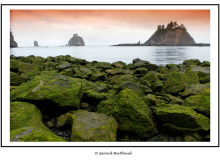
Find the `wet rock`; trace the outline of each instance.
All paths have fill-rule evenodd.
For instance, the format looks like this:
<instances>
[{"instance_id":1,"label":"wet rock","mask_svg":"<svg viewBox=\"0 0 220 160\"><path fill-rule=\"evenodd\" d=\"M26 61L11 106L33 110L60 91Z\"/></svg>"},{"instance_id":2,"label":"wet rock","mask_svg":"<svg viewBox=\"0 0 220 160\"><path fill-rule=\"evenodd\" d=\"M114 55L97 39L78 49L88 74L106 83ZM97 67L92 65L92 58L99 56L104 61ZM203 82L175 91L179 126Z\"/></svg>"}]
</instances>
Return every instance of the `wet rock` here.
<instances>
[{"instance_id":1,"label":"wet rock","mask_svg":"<svg viewBox=\"0 0 220 160\"><path fill-rule=\"evenodd\" d=\"M22 128L21 128L11 131L10 136L10 141L13 142L67 142L62 138L49 131L47 131L40 129L29 127L24 127Z\"/></svg>"},{"instance_id":2,"label":"wet rock","mask_svg":"<svg viewBox=\"0 0 220 160\"><path fill-rule=\"evenodd\" d=\"M98 113L94 113L80 110L73 114L72 116L73 122L72 126L72 130L71 141L75 141L77 142L81 141L92 142L96 142L100 141L101 142L105 142L116 141L116 136L117 128L118 126L116 121L113 117L107 116L103 114Z\"/></svg>"},{"instance_id":3,"label":"wet rock","mask_svg":"<svg viewBox=\"0 0 220 160\"><path fill-rule=\"evenodd\" d=\"M156 116L157 116L164 127L170 134L179 135L187 133L197 132L204 135L208 133L210 129L210 122L208 118L202 115L197 113L193 110L187 107L174 106L172 107L157 107L155 108L156 112Z\"/></svg>"}]
</instances>

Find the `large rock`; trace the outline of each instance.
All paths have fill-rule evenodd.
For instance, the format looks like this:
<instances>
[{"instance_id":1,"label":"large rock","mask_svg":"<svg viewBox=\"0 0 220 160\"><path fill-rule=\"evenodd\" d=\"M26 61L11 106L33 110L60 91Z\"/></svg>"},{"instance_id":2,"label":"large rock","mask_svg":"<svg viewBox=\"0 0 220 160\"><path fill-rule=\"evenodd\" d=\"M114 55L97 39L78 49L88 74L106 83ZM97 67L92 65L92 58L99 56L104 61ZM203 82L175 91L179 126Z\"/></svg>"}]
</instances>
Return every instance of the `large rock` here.
<instances>
[{"instance_id":1,"label":"large rock","mask_svg":"<svg viewBox=\"0 0 220 160\"><path fill-rule=\"evenodd\" d=\"M199 78L195 72L189 72L185 73L179 72L173 72L170 77L166 80L163 86L162 91L163 92L169 93L176 94L179 92L183 91L185 88L191 84L199 84Z\"/></svg>"},{"instance_id":2,"label":"large rock","mask_svg":"<svg viewBox=\"0 0 220 160\"><path fill-rule=\"evenodd\" d=\"M116 141L116 137L117 129L118 126L116 121L113 117L107 116L103 114L98 113L94 113L80 110L79 111L78 111L72 116L73 118L72 130L71 141L90 141L96 142L100 141L105 142Z\"/></svg>"},{"instance_id":3,"label":"large rock","mask_svg":"<svg viewBox=\"0 0 220 160\"><path fill-rule=\"evenodd\" d=\"M193 109L199 113L200 113L208 117L210 117L210 92L205 92L207 93L197 95L193 95L189 97L186 98L183 104L185 106L189 107Z\"/></svg>"},{"instance_id":4,"label":"large rock","mask_svg":"<svg viewBox=\"0 0 220 160\"><path fill-rule=\"evenodd\" d=\"M156 31L144 44L145 45L191 45L195 44L195 42L194 40L186 30L185 28L181 28L179 27L174 29L168 28L161 29L163 28L161 28Z\"/></svg>"},{"instance_id":5,"label":"large rock","mask_svg":"<svg viewBox=\"0 0 220 160\"><path fill-rule=\"evenodd\" d=\"M68 46L85 46L84 40L79 36L76 34L74 34L72 38L68 41Z\"/></svg>"},{"instance_id":6,"label":"large rock","mask_svg":"<svg viewBox=\"0 0 220 160\"><path fill-rule=\"evenodd\" d=\"M109 69L105 70L105 72L111 75L122 74L133 74L133 71L128 69L115 68L113 69Z\"/></svg>"},{"instance_id":7,"label":"large rock","mask_svg":"<svg viewBox=\"0 0 220 160\"><path fill-rule=\"evenodd\" d=\"M184 98L185 97L193 95L202 94L206 92L210 92L210 87L204 84L193 84L195 85L191 85L187 86L183 93L181 94Z\"/></svg>"},{"instance_id":8,"label":"large rock","mask_svg":"<svg viewBox=\"0 0 220 160\"><path fill-rule=\"evenodd\" d=\"M10 141L13 142L67 142L64 139L52 133L53 132L43 130L38 128L28 127L24 127L22 128L21 128L14 130L10 132Z\"/></svg>"},{"instance_id":9,"label":"large rock","mask_svg":"<svg viewBox=\"0 0 220 160\"><path fill-rule=\"evenodd\" d=\"M181 135L186 133L190 133L197 132L201 134L201 135L205 135L209 132L210 128L210 122L208 118L202 115L197 113L193 110L188 107L175 106L172 106L168 107L157 107L155 108L156 112L156 116L157 116L164 127L169 133L178 136L176 135Z\"/></svg>"},{"instance_id":10,"label":"large rock","mask_svg":"<svg viewBox=\"0 0 220 160\"><path fill-rule=\"evenodd\" d=\"M17 43L18 42L14 41L14 37L11 31L10 32L10 48L17 47L18 47Z\"/></svg>"},{"instance_id":11,"label":"large rock","mask_svg":"<svg viewBox=\"0 0 220 160\"><path fill-rule=\"evenodd\" d=\"M34 105L26 102L11 102L10 105L10 131L25 127L32 127L40 129L47 131L51 131L42 123L41 118L42 120L42 115L38 108Z\"/></svg>"},{"instance_id":12,"label":"large rock","mask_svg":"<svg viewBox=\"0 0 220 160\"><path fill-rule=\"evenodd\" d=\"M86 110L79 110L75 112L71 114L72 113L67 113L63 115L62 115L56 119L57 122L56 127L61 127L66 125L70 125L72 128L71 141L78 142L107 142L116 141L116 137L117 129L118 126L116 121L113 117L107 116L104 114L97 113L85 111Z\"/></svg>"},{"instance_id":13,"label":"large rock","mask_svg":"<svg viewBox=\"0 0 220 160\"><path fill-rule=\"evenodd\" d=\"M115 100L109 101L109 103L106 103L102 102L97 106L100 113L102 113L113 116L117 121L118 123L118 127L119 131L125 134L139 139L148 138L156 133L157 131L154 125L153 119L151 111L145 103L135 92L130 89L123 89L118 95Z\"/></svg>"},{"instance_id":14,"label":"large rock","mask_svg":"<svg viewBox=\"0 0 220 160\"><path fill-rule=\"evenodd\" d=\"M48 102L48 105L57 105L61 107L74 107L79 108L80 106L80 102L82 94L82 91L81 80L58 74L54 73L46 72L44 74L37 76L35 76L32 80L27 82L28 83L22 83L21 85L11 92L11 100L14 101L18 100L25 101L34 101L39 103L44 107L48 107L44 103Z\"/></svg>"},{"instance_id":15,"label":"large rock","mask_svg":"<svg viewBox=\"0 0 220 160\"><path fill-rule=\"evenodd\" d=\"M21 83L26 81L28 79L26 78L25 78L21 76L20 77L17 73L11 72L10 73L10 86L17 86L21 84Z\"/></svg>"}]
</instances>

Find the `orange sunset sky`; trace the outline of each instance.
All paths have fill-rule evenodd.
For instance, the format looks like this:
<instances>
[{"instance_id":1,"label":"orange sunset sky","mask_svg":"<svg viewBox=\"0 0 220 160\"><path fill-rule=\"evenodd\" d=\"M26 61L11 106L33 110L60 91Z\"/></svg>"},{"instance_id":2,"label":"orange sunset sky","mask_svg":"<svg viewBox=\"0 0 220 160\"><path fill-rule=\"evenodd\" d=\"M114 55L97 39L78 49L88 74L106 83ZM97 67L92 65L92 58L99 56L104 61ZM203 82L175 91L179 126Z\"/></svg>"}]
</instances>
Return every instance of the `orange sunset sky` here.
<instances>
[{"instance_id":1,"label":"orange sunset sky","mask_svg":"<svg viewBox=\"0 0 220 160\"><path fill-rule=\"evenodd\" d=\"M112 45L122 43L136 43L140 40L142 44L149 39L152 34L156 31L158 25L164 24L165 26L171 21L176 21L179 25L183 23L187 30L197 43L210 43L210 10L10 10L10 27L13 33L15 40L18 44L19 47L26 46L34 46L34 41L38 41L39 46L59 46L67 44L70 38L76 33L84 39L85 45Z\"/></svg>"}]
</instances>

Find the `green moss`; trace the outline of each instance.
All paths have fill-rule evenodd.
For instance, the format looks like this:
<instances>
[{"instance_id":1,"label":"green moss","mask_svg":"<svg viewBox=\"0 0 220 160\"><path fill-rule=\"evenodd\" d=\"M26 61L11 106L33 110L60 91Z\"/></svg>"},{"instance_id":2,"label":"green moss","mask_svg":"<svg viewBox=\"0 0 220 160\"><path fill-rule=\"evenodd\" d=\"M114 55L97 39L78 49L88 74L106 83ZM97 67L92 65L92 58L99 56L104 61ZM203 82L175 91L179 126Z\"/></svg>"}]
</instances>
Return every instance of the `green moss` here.
<instances>
[{"instance_id":1,"label":"green moss","mask_svg":"<svg viewBox=\"0 0 220 160\"><path fill-rule=\"evenodd\" d=\"M208 118L202 115L197 113L191 109L187 107L174 106L170 107L157 107L155 108L157 117L158 117L160 121L168 132L173 132L173 134L182 134L194 132L200 132L201 134L208 133L210 128L210 123Z\"/></svg>"},{"instance_id":2,"label":"green moss","mask_svg":"<svg viewBox=\"0 0 220 160\"><path fill-rule=\"evenodd\" d=\"M97 113L95 113L79 110L77 112L72 115L73 119L72 130L71 141L77 141L96 142L107 142L116 141L117 123L115 119L111 117L107 116L103 114Z\"/></svg>"},{"instance_id":3,"label":"green moss","mask_svg":"<svg viewBox=\"0 0 220 160\"><path fill-rule=\"evenodd\" d=\"M12 101L19 100L25 101L26 100L49 100L54 102L60 106L80 107L80 102L82 95L82 91L81 80L54 73L52 73L48 72L48 74L44 74L37 76L35 76L33 80L29 81L26 83L22 83L21 85L11 92L11 99Z\"/></svg>"},{"instance_id":4,"label":"green moss","mask_svg":"<svg viewBox=\"0 0 220 160\"><path fill-rule=\"evenodd\" d=\"M210 88L206 85L200 84L193 84L195 85L190 85L186 87L186 88L182 94L182 96L186 96L184 97L193 95L202 94L208 92L210 92Z\"/></svg>"},{"instance_id":5,"label":"green moss","mask_svg":"<svg viewBox=\"0 0 220 160\"><path fill-rule=\"evenodd\" d=\"M192 59L188 60L185 60L183 63L183 65L188 65L186 66L195 65L200 65L202 63L197 59Z\"/></svg>"},{"instance_id":6,"label":"green moss","mask_svg":"<svg viewBox=\"0 0 220 160\"><path fill-rule=\"evenodd\" d=\"M185 100L183 104L185 106L190 107L196 111L198 111L198 112L203 114L209 117L210 117L210 91L209 93L208 91L203 94L199 95L194 95L187 98Z\"/></svg>"},{"instance_id":7,"label":"green moss","mask_svg":"<svg viewBox=\"0 0 220 160\"><path fill-rule=\"evenodd\" d=\"M188 85L193 84L199 84L199 78L195 72L190 71L186 73L179 72L175 72L171 73L171 75L165 82L163 86L162 91L168 93L177 93L184 90Z\"/></svg>"},{"instance_id":8,"label":"green moss","mask_svg":"<svg viewBox=\"0 0 220 160\"><path fill-rule=\"evenodd\" d=\"M169 103L167 102L166 101L162 99L156 98L156 96L151 94L148 94L146 97L145 95L143 99L148 106L153 106L164 103Z\"/></svg>"},{"instance_id":9,"label":"green moss","mask_svg":"<svg viewBox=\"0 0 220 160\"><path fill-rule=\"evenodd\" d=\"M19 63L19 68L18 69L19 73L28 72L35 72L39 70L39 66L35 64L23 63Z\"/></svg>"},{"instance_id":10,"label":"green moss","mask_svg":"<svg viewBox=\"0 0 220 160\"><path fill-rule=\"evenodd\" d=\"M10 70L16 70L17 71L19 67L20 60L18 60L10 59Z\"/></svg>"},{"instance_id":11,"label":"green moss","mask_svg":"<svg viewBox=\"0 0 220 160\"><path fill-rule=\"evenodd\" d=\"M49 131L51 131L42 123L41 118L42 120L42 115L40 111L39 111L37 107L36 107L32 104L25 102L11 102L10 105L10 129L11 131L19 128L26 127L33 127L44 130Z\"/></svg>"},{"instance_id":12,"label":"green moss","mask_svg":"<svg viewBox=\"0 0 220 160\"><path fill-rule=\"evenodd\" d=\"M144 101L139 97L133 91L129 89L124 89L124 90L120 92L115 100L115 104L111 112L112 112L111 115L116 119L118 123L119 129L120 130L129 134L133 136L142 137L148 137L156 133L156 129L154 127L152 116L152 114L150 110Z\"/></svg>"},{"instance_id":13,"label":"green moss","mask_svg":"<svg viewBox=\"0 0 220 160\"><path fill-rule=\"evenodd\" d=\"M110 83L110 84L114 85L118 85L125 81L135 82L133 83L137 82L138 78L137 78L132 75L128 74L123 74L125 75L116 75L111 78Z\"/></svg>"},{"instance_id":14,"label":"green moss","mask_svg":"<svg viewBox=\"0 0 220 160\"><path fill-rule=\"evenodd\" d=\"M104 62L98 62L95 66L96 68L109 69L113 68L110 63Z\"/></svg>"},{"instance_id":15,"label":"green moss","mask_svg":"<svg viewBox=\"0 0 220 160\"><path fill-rule=\"evenodd\" d=\"M114 69L109 69L105 70L105 72L111 75L122 74L133 74L133 71L128 69L116 68L112 68Z\"/></svg>"},{"instance_id":16,"label":"green moss","mask_svg":"<svg viewBox=\"0 0 220 160\"><path fill-rule=\"evenodd\" d=\"M18 86L19 85L27 80L27 78L20 76L16 73L12 72L10 72L10 85L13 86Z\"/></svg>"},{"instance_id":17,"label":"green moss","mask_svg":"<svg viewBox=\"0 0 220 160\"><path fill-rule=\"evenodd\" d=\"M56 135L51 132L36 128L24 127L22 128L21 128L11 131L10 136L10 141L13 142L67 142L64 139Z\"/></svg>"},{"instance_id":18,"label":"green moss","mask_svg":"<svg viewBox=\"0 0 220 160\"><path fill-rule=\"evenodd\" d=\"M117 68L126 68L126 63L119 61L115 62L113 62L112 65L113 66Z\"/></svg>"},{"instance_id":19,"label":"green moss","mask_svg":"<svg viewBox=\"0 0 220 160\"><path fill-rule=\"evenodd\" d=\"M103 100L107 98L108 94L106 93L99 93L92 90L87 90L83 92L83 99L84 101L90 103L88 104L96 105Z\"/></svg>"}]
</instances>

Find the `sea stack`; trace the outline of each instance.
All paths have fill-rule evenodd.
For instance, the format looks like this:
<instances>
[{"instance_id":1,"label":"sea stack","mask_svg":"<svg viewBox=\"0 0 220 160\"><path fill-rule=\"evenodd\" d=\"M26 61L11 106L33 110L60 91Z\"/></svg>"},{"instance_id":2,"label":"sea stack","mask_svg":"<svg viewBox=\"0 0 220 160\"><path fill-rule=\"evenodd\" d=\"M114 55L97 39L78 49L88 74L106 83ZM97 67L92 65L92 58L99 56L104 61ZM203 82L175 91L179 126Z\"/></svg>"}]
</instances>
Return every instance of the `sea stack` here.
<instances>
[{"instance_id":1,"label":"sea stack","mask_svg":"<svg viewBox=\"0 0 220 160\"><path fill-rule=\"evenodd\" d=\"M183 24L179 25L178 26L177 22L172 22L168 23L167 27L165 29L164 25L158 25L158 27L156 31L143 45L152 46L167 46L165 45L172 46L187 46L194 45L196 44L194 40L187 31Z\"/></svg>"},{"instance_id":2,"label":"sea stack","mask_svg":"<svg viewBox=\"0 0 220 160\"><path fill-rule=\"evenodd\" d=\"M84 40L79 36L77 35L79 34L74 34L72 38L68 41L68 46L85 46Z\"/></svg>"},{"instance_id":3,"label":"sea stack","mask_svg":"<svg viewBox=\"0 0 220 160\"><path fill-rule=\"evenodd\" d=\"M38 42L36 41L34 41L34 47L39 47L38 44Z\"/></svg>"},{"instance_id":4,"label":"sea stack","mask_svg":"<svg viewBox=\"0 0 220 160\"><path fill-rule=\"evenodd\" d=\"M10 48L18 47L17 43L18 42L14 41L14 37L12 33L12 31L10 31Z\"/></svg>"}]
</instances>

